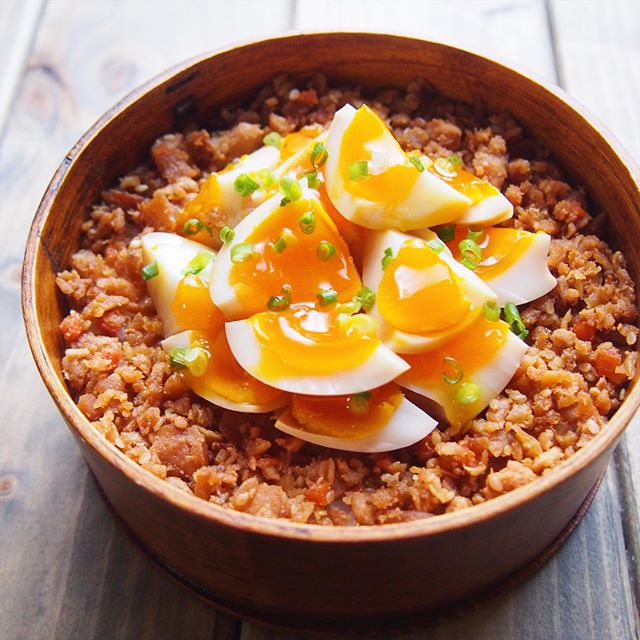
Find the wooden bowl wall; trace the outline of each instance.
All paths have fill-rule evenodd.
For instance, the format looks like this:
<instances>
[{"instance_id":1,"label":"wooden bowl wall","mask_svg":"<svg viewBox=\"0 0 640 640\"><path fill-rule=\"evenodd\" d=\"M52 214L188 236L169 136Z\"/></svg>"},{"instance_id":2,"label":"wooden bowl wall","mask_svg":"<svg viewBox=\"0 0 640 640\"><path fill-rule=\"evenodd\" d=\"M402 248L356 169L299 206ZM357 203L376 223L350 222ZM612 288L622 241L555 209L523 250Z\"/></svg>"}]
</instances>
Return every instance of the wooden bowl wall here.
<instances>
[{"instance_id":1,"label":"wooden bowl wall","mask_svg":"<svg viewBox=\"0 0 640 640\"><path fill-rule=\"evenodd\" d=\"M356 83L371 88L405 85L422 76L445 96L470 101L481 99L492 110L508 110L535 136L547 145L577 182L586 185L595 208L608 211L608 234L613 245L625 253L635 282L640 282L640 171L614 140L563 93L488 59L449 46L408 38L377 34L322 33L291 35L259 42L191 60L149 82L107 113L70 151L52 181L42 201L29 236L24 265L23 306L29 341L38 369L110 503L136 537L157 559L231 609L263 620L286 620L294 626L321 627L376 620L434 609L498 583L543 552L568 523L604 469L623 430L640 403L640 389L636 379L622 407L595 440L552 473L527 486L472 509L415 522L382 527L324 528L267 520L226 510L185 494L149 474L105 441L77 409L66 388L59 365L64 346L57 327L65 312L65 302L55 289L54 274L67 266L79 243L80 226L102 191L146 157L151 143L161 134L179 129L187 119L206 123L217 107L248 95L283 69L304 77L321 69L332 81Z\"/></svg>"}]
</instances>

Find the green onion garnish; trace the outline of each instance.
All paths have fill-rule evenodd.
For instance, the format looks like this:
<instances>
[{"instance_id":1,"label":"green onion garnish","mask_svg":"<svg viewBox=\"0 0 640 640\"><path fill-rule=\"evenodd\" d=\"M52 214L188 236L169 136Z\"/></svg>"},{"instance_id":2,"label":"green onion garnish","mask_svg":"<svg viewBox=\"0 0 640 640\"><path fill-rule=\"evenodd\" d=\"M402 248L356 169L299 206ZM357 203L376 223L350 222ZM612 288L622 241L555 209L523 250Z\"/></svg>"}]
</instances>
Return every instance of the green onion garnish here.
<instances>
[{"instance_id":1,"label":"green onion garnish","mask_svg":"<svg viewBox=\"0 0 640 640\"><path fill-rule=\"evenodd\" d=\"M410 155L412 156L409 156L409 160L415 167L420 173L424 171L424 166L419 157L414 155Z\"/></svg>"},{"instance_id":2,"label":"green onion garnish","mask_svg":"<svg viewBox=\"0 0 640 640\"><path fill-rule=\"evenodd\" d=\"M281 147L282 140L282 136L277 132L273 131L264 136L263 140L263 144L268 146L272 146L277 148Z\"/></svg>"},{"instance_id":3,"label":"green onion garnish","mask_svg":"<svg viewBox=\"0 0 640 640\"><path fill-rule=\"evenodd\" d=\"M311 234L315 231L316 227L316 219L314 211L307 211L300 217L299 222L299 226L303 233L307 235Z\"/></svg>"},{"instance_id":4,"label":"green onion garnish","mask_svg":"<svg viewBox=\"0 0 640 640\"><path fill-rule=\"evenodd\" d=\"M280 206L284 206L289 203L298 200L302 195L301 185L295 180L291 178L285 177L280 182L280 189L284 196L280 203Z\"/></svg>"},{"instance_id":5,"label":"green onion garnish","mask_svg":"<svg viewBox=\"0 0 640 640\"><path fill-rule=\"evenodd\" d=\"M453 240L455 236L455 224L451 224L449 225L445 225L440 227L435 230L439 238L444 242L449 242Z\"/></svg>"},{"instance_id":6,"label":"green onion garnish","mask_svg":"<svg viewBox=\"0 0 640 640\"><path fill-rule=\"evenodd\" d=\"M205 374L207 370L209 361L209 356L205 349L198 347L175 347L170 353L170 363L173 368L178 369L187 367L192 376L199 377Z\"/></svg>"},{"instance_id":7,"label":"green onion garnish","mask_svg":"<svg viewBox=\"0 0 640 640\"><path fill-rule=\"evenodd\" d=\"M281 235L272 243L272 247L276 253L282 253L287 247L287 243L283 235Z\"/></svg>"},{"instance_id":8,"label":"green onion garnish","mask_svg":"<svg viewBox=\"0 0 640 640\"><path fill-rule=\"evenodd\" d=\"M368 163L364 160L359 160L361 161L356 161L349 164L349 178L352 182L368 176Z\"/></svg>"},{"instance_id":9,"label":"green onion garnish","mask_svg":"<svg viewBox=\"0 0 640 640\"><path fill-rule=\"evenodd\" d=\"M483 312L485 319L489 320L494 322L500 320L500 308L498 304L494 301L488 301L483 304Z\"/></svg>"},{"instance_id":10,"label":"green onion garnish","mask_svg":"<svg viewBox=\"0 0 640 640\"><path fill-rule=\"evenodd\" d=\"M264 189L268 189L274 185L276 181L275 177L271 170L264 168L255 172L254 176L262 186Z\"/></svg>"},{"instance_id":11,"label":"green onion garnish","mask_svg":"<svg viewBox=\"0 0 640 640\"><path fill-rule=\"evenodd\" d=\"M511 302L507 302L504 307L504 314L506 322L510 325L511 331L521 339L527 338L528 331L522 320L516 305Z\"/></svg>"},{"instance_id":12,"label":"green onion garnish","mask_svg":"<svg viewBox=\"0 0 640 640\"><path fill-rule=\"evenodd\" d=\"M481 392L481 389L479 384L472 382L466 382L461 384L455 393L454 398L457 403L465 405L473 404L479 400Z\"/></svg>"},{"instance_id":13,"label":"green onion garnish","mask_svg":"<svg viewBox=\"0 0 640 640\"><path fill-rule=\"evenodd\" d=\"M323 143L321 142L316 142L313 147L310 158L312 166L317 169L323 165L326 161L328 157L328 152Z\"/></svg>"},{"instance_id":14,"label":"green onion garnish","mask_svg":"<svg viewBox=\"0 0 640 640\"><path fill-rule=\"evenodd\" d=\"M434 238L427 241L427 245L431 248L434 253L439 254L441 253L445 246L443 242L438 238L438 239Z\"/></svg>"},{"instance_id":15,"label":"green onion garnish","mask_svg":"<svg viewBox=\"0 0 640 640\"><path fill-rule=\"evenodd\" d=\"M183 233L186 235L194 235L200 231L204 231L210 235L212 235L211 228L200 220L196 218L190 218L184 223L183 228Z\"/></svg>"},{"instance_id":16,"label":"green onion garnish","mask_svg":"<svg viewBox=\"0 0 640 640\"><path fill-rule=\"evenodd\" d=\"M291 302L292 291L292 287L290 285L286 284L284 286L283 284L281 291L282 291L282 295L286 298L289 303Z\"/></svg>"},{"instance_id":17,"label":"green onion garnish","mask_svg":"<svg viewBox=\"0 0 640 640\"><path fill-rule=\"evenodd\" d=\"M267 303L267 308L272 311L282 311L287 309L290 305L290 299L283 295L278 296L271 296Z\"/></svg>"},{"instance_id":18,"label":"green onion garnish","mask_svg":"<svg viewBox=\"0 0 640 640\"><path fill-rule=\"evenodd\" d=\"M382 269L385 270L393 259L393 250L389 247L388 247L384 250L384 254L382 259L381 260Z\"/></svg>"},{"instance_id":19,"label":"green onion garnish","mask_svg":"<svg viewBox=\"0 0 640 640\"><path fill-rule=\"evenodd\" d=\"M434 165L438 173L445 177L454 177L462 166L462 161L460 157L456 155L450 155L452 156L438 158L434 161Z\"/></svg>"},{"instance_id":20,"label":"green onion garnish","mask_svg":"<svg viewBox=\"0 0 640 640\"><path fill-rule=\"evenodd\" d=\"M354 301L358 301L362 309L366 312L370 311L373 306L374 306L376 298L376 294L368 287L362 287L358 293L354 298Z\"/></svg>"},{"instance_id":21,"label":"green onion garnish","mask_svg":"<svg viewBox=\"0 0 640 640\"><path fill-rule=\"evenodd\" d=\"M245 262L249 260L253 257L254 253L254 248L252 244L248 243L240 243L231 247L230 254L232 263L241 263Z\"/></svg>"},{"instance_id":22,"label":"green onion garnish","mask_svg":"<svg viewBox=\"0 0 640 640\"><path fill-rule=\"evenodd\" d=\"M159 267L157 261L154 261L144 266L141 270L141 273L144 280L149 280L155 277L159 274Z\"/></svg>"},{"instance_id":23,"label":"green onion garnish","mask_svg":"<svg viewBox=\"0 0 640 640\"><path fill-rule=\"evenodd\" d=\"M350 302L342 303L338 304L335 309L338 314L345 314L350 316L359 312L362 307L361 303L357 299L355 296Z\"/></svg>"},{"instance_id":24,"label":"green onion garnish","mask_svg":"<svg viewBox=\"0 0 640 640\"><path fill-rule=\"evenodd\" d=\"M316 253L318 258L323 262L327 262L336 252L336 248L335 245L328 241L322 239L318 245Z\"/></svg>"},{"instance_id":25,"label":"green onion garnish","mask_svg":"<svg viewBox=\"0 0 640 640\"><path fill-rule=\"evenodd\" d=\"M223 244L227 245L232 243L235 237L235 231L231 228L225 225L220 231L220 238Z\"/></svg>"},{"instance_id":26,"label":"green onion garnish","mask_svg":"<svg viewBox=\"0 0 640 640\"><path fill-rule=\"evenodd\" d=\"M475 241L467 237L459 243L459 248L462 255L460 262L466 267L472 270L477 269L482 259L481 249Z\"/></svg>"},{"instance_id":27,"label":"green onion garnish","mask_svg":"<svg viewBox=\"0 0 640 640\"><path fill-rule=\"evenodd\" d=\"M451 154L453 155L448 156L447 160L457 169L461 168L463 164L462 159L459 155L455 154Z\"/></svg>"},{"instance_id":28,"label":"green onion garnish","mask_svg":"<svg viewBox=\"0 0 640 640\"><path fill-rule=\"evenodd\" d=\"M209 252L201 251L189 262L186 268L183 272L184 275L194 275L200 273L214 257L214 254Z\"/></svg>"},{"instance_id":29,"label":"green onion garnish","mask_svg":"<svg viewBox=\"0 0 640 640\"><path fill-rule=\"evenodd\" d=\"M353 413L357 415L361 415L366 414L369 410L369 401L371 397L371 392L362 392L351 395L348 400L348 410Z\"/></svg>"},{"instance_id":30,"label":"green onion garnish","mask_svg":"<svg viewBox=\"0 0 640 640\"><path fill-rule=\"evenodd\" d=\"M307 179L308 186L313 189L318 187L320 184L320 180L318 176L318 171L313 171L306 173L304 177Z\"/></svg>"},{"instance_id":31,"label":"green onion garnish","mask_svg":"<svg viewBox=\"0 0 640 640\"><path fill-rule=\"evenodd\" d=\"M259 188L259 184L252 178L246 173L241 173L243 174L238 175L234 182L234 187L235 191L243 196L249 196Z\"/></svg>"},{"instance_id":32,"label":"green onion garnish","mask_svg":"<svg viewBox=\"0 0 640 640\"><path fill-rule=\"evenodd\" d=\"M467 235L466 238L471 240L477 243L480 241L484 233L484 229L476 230L472 230L470 227L467 231Z\"/></svg>"},{"instance_id":33,"label":"green onion garnish","mask_svg":"<svg viewBox=\"0 0 640 640\"><path fill-rule=\"evenodd\" d=\"M338 295L336 291L332 289L323 290L317 294L317 298L320 306L326 306L330 304L336 303L338 299Z\"/></svg>"},{"instance_id":34,"label":"green onion garnish","mask_svg":"<svg viewBox=\"0 0 640 640\"><path fill-rule=\"evenodd\" d=\"M452 385L456 384L462 380L464 373L459 361L452 357L443 357L443 362L446 366L450 367L453 371L453 375L449 376L447 372L445 372L441 375L445 383Z\"/></svg>"}]
</instances>

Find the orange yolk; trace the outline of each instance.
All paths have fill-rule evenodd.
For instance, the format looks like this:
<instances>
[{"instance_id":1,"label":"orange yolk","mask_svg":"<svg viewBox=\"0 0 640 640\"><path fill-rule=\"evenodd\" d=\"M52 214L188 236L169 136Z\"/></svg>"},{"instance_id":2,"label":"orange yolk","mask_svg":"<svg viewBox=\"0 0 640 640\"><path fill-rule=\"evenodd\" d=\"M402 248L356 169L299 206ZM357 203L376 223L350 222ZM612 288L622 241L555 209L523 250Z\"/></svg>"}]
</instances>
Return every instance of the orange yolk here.
<instances>
[{"instance_id":1,"label":"orange yolk","mask_svg":"<svg viewBox=\"0 0 640 640\"><path fill-rule=\"evenodd\" d=\"M211 300L208 283L203 280L197 275L186 275L178 285L172 306L172 310L181 329L193 329L217 333L224 324L224 317Z\"/></svg>"},{"instance_id":2,"label":"orange yolk","mask_svg":"<svg viewBox=\"0 0 640 640\"><path fill-rule=\"evenodd\" d=\"M396 384L391 383L362 394L356 394L327 397L291 395L291 413L302 429L311 433L341 438L359 438L368 436L380 430L387 424L402 401L404 396Z\"/></svg>"},{"instance_id":3,"label":"orange yolk","mask_svg":"<svg viewBox=\"0 0 640 640\"><path fill-rule=\"evenodd\" d=\"M362 161L371 162L372 152L369 147L372 142L385 136L402 153L400 147L385 124L375 112L365 105L358 110L344 133L340 150L340 170L345 187L353 195L374 202L392 205L405 200L418 179L418 172L405 157L403 164L395 165L375 174L370 162L368 176L352 181L349 176L349 168L352 163Z\"/></svg>"},{"instance_id":4,"label":"orange yolk","mask_svg":"<svg viewBox=\"0 0 640 640\"><path fill-rule=\"evenodd\" d=\"M488 182L463 169L455 169L451 166L453 175L449 175L438 172L436 165L429 166L429 171L446 182L454 189L470 199L474 205L487 197L499 195L500 191Z\"/></svg>"},{"instance_id":5,"label":"orange yolk","mask_svg":"<svg viewBox=\"0 0 640 640\"><path fill-rule=\"evenodd\" d=\"M318 124L311 126L304 126L299 131L286 135L283 139L280 149L281 157L281 161L284 161L300 151L314 138L324 132L324 128Z\"/></svg>"},{"instance_id":6,"label":"orange yolk","mask_svg":"<svg viewBox=\"0 0 640 640\"><path fill-rule=\"evenodd\" d=\"M533 241L535 234L518 229L508 228L485 228L478 244L481 250L482 260L475 271L478 276L487 280L495 277L513 266L530 246ZM467 235L467 227L457 226L455 232L454 240L446 244L458 261L462 257L459 248L459 244Z\"/></svg>"},{"instance_id":7,"label":"orange yolk","mask_svg":"<svg viewBox=\"0 0 640 640\"><path fill-rule=\"evenodd\" d=\"M412 333L425 334L445 330L461 322L471 310L471 304L461 289L459 281L450 268L438 255L421 240L406 241L385 270L377 292L377 302L380 315L396 329Z\"/></svg>"},{"instance_id":8,"label":"orange yolk","mask_svg":"<svg viewBox=\"0 0 640 640\"><path fill-rule=\"evenodd\" d=\"M405 382L437 389L444 406L447 417L453 425L460 425L473 418L478 413L481 400L467 405L458 403L455 398L456 393L462 383L471 381L481 385L483 381L474 379L474 374L483 367L489 364L506 341L509 330L508 324L502 321L489 321L481 313L476 320L463 332L433 350L419 354L402 356L411 367L402 377ZM458 362L462 370L463 378L456 384L449 384L444 381L443 376L454 377L455 372L444 358L453 358Z\"/></svg>"},{"instance_id":9,"label":"orange yolk","mask_svg":"<svg viewBox=\"0 0 640 640\"><path fill-rule=\"evenodd\" d=\"M205 395L208 390L235 403L261 405L273 403L280 397L285 398L285 393L262 383L251 376L237 363L229 347L224 329L216 331L196 332L191 346L195 346L203 348L209 356L207 371L203 376L196 377L190 374L186 368L182 373L195 393Z\"/></svg>"},{"instance_id":10,"label":"orange yolk","mask_svg":"<svg viewBox=\"0 0 640 640\"><path fill-rule=\"evenodd\" d=\"M216 174L212 173L202 184L198 193L186 206L179 217L177 224L177 230L181 235L185 235L183 232L183 225L189 220L193 219L204 220L209 216L220 201L220 189L218 183ZM217 240L209 233L202 228L196 233L189 236L190 239L208 246L214 246Z\"/></svg>"},{"instance_id":11,"label":"orange yolk","mask_svg":"<svg viewBox=\"0 0 640 640\"><path fill-rule=\"evenodd\" d=\"M254 229L244 241L253 245L253 256L245 262L233 264L230 274L230 284L235 287L236 295L248 316L265 310L270 297L281 295L284 287L289 289L291 302L317 303L317 294L323 290L333 289L338 293L338 302L347 302L358 293L362 285L346 244L340 236L331 220L316 200L297 200L278 209ZM325 262L318 257L318 247L321 241L329 241L335 248L335 252ZM311 233L304 233L301 227L300 217L310 212L314 215L316 229ZM280 238L287 244L279 253L273 246Z\"/></svg>"},{"instance_id":12,"label":"orange yolk","mask_svg":"<svg viewBox=\"0 0 640 640\"><path fill-rule=\"evenodd\" d=\"M316 310L306 305L297 305L281 312L265 312L255 315L250 319L260 347L261 358L259 366L265 378L275 380L292 375L327 375L357 367L368 359L380 343L376 335L376 327L371 318L363 315L347 316L334 311L329 313Z\"/></svg>"}]
</instances>

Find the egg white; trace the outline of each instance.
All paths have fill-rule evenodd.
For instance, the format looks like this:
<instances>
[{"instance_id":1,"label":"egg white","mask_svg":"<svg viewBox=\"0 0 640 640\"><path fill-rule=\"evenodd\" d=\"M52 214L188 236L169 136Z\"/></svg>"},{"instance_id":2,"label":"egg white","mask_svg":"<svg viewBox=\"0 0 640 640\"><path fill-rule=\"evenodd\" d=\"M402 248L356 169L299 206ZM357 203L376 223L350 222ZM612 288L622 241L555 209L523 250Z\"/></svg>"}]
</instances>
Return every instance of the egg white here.
<instances>
[{"instance_id":1,"label":"egg white","mask_svg":"<svg viewBox=\"0 0 640 640\"><path fill-rule=\"evenodd\" d=\"M513 205L503 194L498 192L494 195L488 196L473 205L463 213L463 215L456 219L454 223L468 226L477 225L488 226L495 225L509 219L513 216Z\"/></svg>"},{"instance_id":2,"label":"egg white","mask_svg":"<svg viewBox=\"0 0 640 640\"><path fill-rule=\"evenodd\" d=\"M329 374L300 373L296 370L287 370L287 363L283 362L280 376L273 379L265 375L260 369L261 353L261 346L255 334L251 322L246 320L225 323L225 327L229 345L234 356L241 366L251 375L265 384L287 392L309 395L343 395L363 392L386 384L408 369L410 365L380 343L366 360L354 367Z\"/></svg>"},{"instance_id":3,"label":"egg white","mask_svg":"<svg viewBox=\"0 0 640 640\"><path fill-rule=\"evenodd\" d=\"M205 391L193 392L215 405L225 409L235 411L247 413L266 413L281 408L289 400L286 398L281 398L270 403L260 405L235 402L218 394L210 388ZM187 330L164 339L160 344L165 352L170 353L175 347L184 348L188 348L195 343L194 332L190 330ZM212 353L210 357L215 358L215 353Z\"/></svg>"},{"instance_id":4,"label":"egg white","mask_svg":"<svg viewBox=\"0 0 640 640\"><path fill-rule=\"evenodd\" d=\"M198 254L203 252L211 255L211 259L202 271L197 274L204 282L208 283L215 259L215 252L206 246L173 233L153 232L142 237L142 254L144 263L157 262L159 271L158 275L146 281L153 303L162 323L164 337L170 336L184 329L178 322L172 308L178 286L184 275L184 271L191 260Z\"/></svg>"},{"instance_id":5,"label":"egg white","mask_svg":"<svg viewBox=\"0 0 640 640\"><path fill-rule=\"evenodd\" d=\"M278 418L275 424L276 428L288 434L316 445L346 451L371 453L391 451L411 445L427 436L439 423L408 400L404 398L389 420L380 430L373 434L358 438L342 438L312 433L303 429L293 415L291 409L287 408Z\"/></svg>"},{"instance_id":6,"label":"egg white","mask_svg":"<svg viewBox=\"0 0 640 640\"><path fill-rule=\"evenodd\" d=\"M347 104L336 113L329 129L326 146L329 155L324 168L325 181L329 197L336 208L345 218L364 227L377 230L398 229L405 231L451 222L471 206L471 200L454 189L445 182L426 170L419 172L414 186L404 201L391 205L373 202L363 198L353 196L347 189L340 171L340 154L343 137L356 112L353 106ZM384 160L385 166L408 165L409 161L391 132L387 130L385 134L367 145L370 151ZM426 157L422 157L423 164L429 166L432 162Z\"/></svg>"},{"instance_id":7,"label":"egg white","mask_svg":"<svg viewBox=\"0 0 640 640\"><path fill-rule=\"evenodd\" d=\"M381 340L392 350L398 353L412 354L419 353L436 346L456 333L463 331L477 316L470 312L467 318L456 326L440 332L435 332L427 336L413 334L395 329L392 325L380 316L376 302L370 312L379 320ZM384 272L381 262L386 248L391 248L395 257L406 240L415 240L414 236L390 230L383 232L368 232L366 240L363 264L363 283L377 294ZM421 231L422 239L435 240L442 245L442 250L438 255L461 281L465 296L470 300L474 307L481 307L484 302L496 300L496 294L476 275L453 258L449 250L432 231L425 230Z\"/></svg>"}]
</instances>

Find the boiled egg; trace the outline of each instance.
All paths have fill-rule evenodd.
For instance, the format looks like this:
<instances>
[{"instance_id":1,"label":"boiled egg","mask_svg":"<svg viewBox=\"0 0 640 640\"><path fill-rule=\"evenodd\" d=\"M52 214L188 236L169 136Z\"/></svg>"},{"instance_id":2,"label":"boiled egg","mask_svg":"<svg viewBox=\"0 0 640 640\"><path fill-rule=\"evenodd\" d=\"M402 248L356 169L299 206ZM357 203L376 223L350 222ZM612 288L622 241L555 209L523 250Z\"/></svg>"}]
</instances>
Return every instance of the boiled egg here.
<instances>
[{"instance_id":1,"label":"boiled egg","mask_svg":"<svg viewBox=\"0 0 640 640\"><path fill-rule=\"evenodd\" d=\"M369 232L366 242L363 264L363 282L377 295L370 313L380 320L380 335L386 346L399 353L418 353L435 347L440 343L465 330L482 312L484 302L495 301L496 295L480 278L453 258L448 250L435 234L419 238L395 231Z\"/></svg>"},{"instance_id":2,"label":"boiled egg","mask_svg":"<svg viewBox=\"0 0 640 640\"><path fill-rule=\"evenodd\" d=\"M477 243L481 256L474 273L489 285L498 297L498 303L502 306L510 301L517 305L532 301L547 293L555 287L556 279L549 271L547 260L551 239L549 235L543 232L532 233L520 229L506 228L487 228L479 231ZM447 244L456 260L461 260L460 244L468 235L468 227L456 226L454 239Z\"/></svg>"},{"instance_id":3,"label":"boiled egg","mask_svg":"<svg viewBox=\"0 0 640 640\"><path fill-rule=\"evenodd\" d=\"M172 233L156 232L142 236L142 255L145 265L154 267L151 272L156 274L145 281L162 324L164 336L170 336L186 329L202 329L211 330L222 325L224 321L222 315L214 305L209 294L209 280L216 253L206 246Z\"/></svg>"},{"instance_id":4,"label":"boiled egg","mask_svg":"<svg viewBox=\"0 0 640 640\"><path fill-rule=\"evenodd\" d=\"M274 170L274 176L278 181L286 176L299 179L308 174L316 171L322 166L324 159L322 152L327 139L327 132L321 127L304 127L299 131L288 135L283 138L280 151L280 163Z\"/></svg>"},{"instance_id":5,"label":"boiled egg","mask_svg":"<svg viewBox=\"0 0 640 640\"><path fill-rule=\"evenodd\" d=\"M508 324L500 320L489 320L481 313L470 326L435 349L419 354L403 356L410 369L398 378L397 383L402 387L436 402L441 408L447 420L456 427L460 427L480 413L502 390L514 375L527 348L526 344L510 331Z\"/></svg>"},{"instance_id":6,"label":"boiled egg","mask_svg":"<svg viewBox=\"0 0 640 640\"><path fill-rule=\"evenodd\" d=\"M409 365L382 344L377 337L377 322L365 314L350 315L342 312L337 304L326 304L330 311L303 304L293 305L281 311L264 311L248 319L226 323L226 333L232 353L243 368L254 377L268 385L288 392L309 395L339 395L363 392L387 383L408 369Z\"/></svg>"},{"instance_id":7,"label":"boiled egg","mask_svg":"<svg viewBox=\"0 0 640 640\"><path fill-rule=\"evenodd\" d=\"M382 230L394 228L403 231L447 223L461 216L473 203L470 199L425 168L423 162L429 164L430 160L426 157L410 159L403 151L384 122L366 105L356 110L350 105L346 105L335 114L327 139L328 158L323 168L328 196L339 212L353 222L370 229Z\"/></svg>"},{"instance_id":8,"label":"boiled egg","mask_svg":"<svg viewBox=\"0 0 640 640\"><path fill-rule=\"evenodd\" d=\"M296 303L315 303L322 291L334 291L338 302L347 302L357 294L361 287L361 282L346 244L314 193L300 186L300 197L294 201L284 203L282 193L267 200L239 223L233 232L233 239L220 250L212 274L210 291L212 300L229 320L246 318L256 313Z\"/></svg>"},{"instance_id":9,"label":"boiled egg","mask_svg":"<svg viewBox=\"0 0 640 640\"><path fill-rule=\"evenodd\" d=\"M411 445L425 437L436 427L437 421L406 399L398 387L392 383L382 387L357 394L326 397L292 395L289 406L278 418L275 425L281 431L317 445L347 451L372 453L390 451Z\"/></svg>"},{"instance_id":10,"label":"boiled egg","mask_svg":"<svg viewBox=\"0 0 640 640\"><path fill-rule=\"evenodd\" d=\"M249 375L237 362L230 351L224 329L214 331L185 331L165 339L161 342L162 347L171 357L172 366L179 368L188 385L197 395L222 408L247 413L264 413L283 407L288 401L287 394L263 384Z\"/></svg>"}]
</instances>

